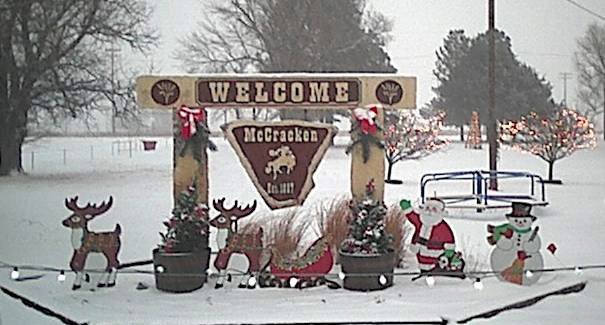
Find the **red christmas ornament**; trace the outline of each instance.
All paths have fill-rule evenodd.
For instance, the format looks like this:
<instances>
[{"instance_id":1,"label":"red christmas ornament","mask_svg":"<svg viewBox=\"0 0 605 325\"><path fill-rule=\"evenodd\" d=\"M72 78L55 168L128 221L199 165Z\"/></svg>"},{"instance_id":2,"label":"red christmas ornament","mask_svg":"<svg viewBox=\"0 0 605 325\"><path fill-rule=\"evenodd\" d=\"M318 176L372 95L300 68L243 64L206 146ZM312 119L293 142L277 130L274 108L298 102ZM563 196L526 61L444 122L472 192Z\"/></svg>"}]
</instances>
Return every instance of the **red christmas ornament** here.
<instances>
[{"instance_id":1,"label":"red christmas ornament","mask_svg":"<svg viewBox=\"0 0 605 325\"><path fill-rule=\"evenodd\" d=\"M181 120L181 135L183 139L187 140L191 138L197 131L197 124L205 119L205 113L203 108L191 108L183 105L179 108L178 115Z\"/></svg>"},{"instance_id":2,"label":"red christmas ornament","mask_svg":"<svg viewBox=\"0 0 605 325\"><path fill-rule=\"evenodd\" d=\"M555 244L554 243L550 243L547 247L547 251L548 249L554 256L556 249L557 251L557 248Z\"/></svg>"}]
</instances>

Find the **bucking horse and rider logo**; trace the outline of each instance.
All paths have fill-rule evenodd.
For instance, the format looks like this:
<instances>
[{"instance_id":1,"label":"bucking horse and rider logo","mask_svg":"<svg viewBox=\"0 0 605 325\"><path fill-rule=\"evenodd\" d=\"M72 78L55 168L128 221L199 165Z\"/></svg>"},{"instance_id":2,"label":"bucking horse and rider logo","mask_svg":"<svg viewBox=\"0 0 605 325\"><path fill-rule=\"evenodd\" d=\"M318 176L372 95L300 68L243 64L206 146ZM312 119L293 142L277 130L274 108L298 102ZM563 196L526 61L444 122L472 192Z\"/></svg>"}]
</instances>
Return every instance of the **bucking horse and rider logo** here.
<instances>
[{"instance_id":1,"label":"bucking horse and rider logo","mask_svg":"<svg viewBox=\"0 0 605 325\"><path fill-rule=\"evenodd\" d=\"M268 153L270 157L275 158L267 163L265 169L265 173L269 175L272 174L273 181L277 179L278 175L285 173L289 175L294 169L296 165L296 157L292 151L289 146L283 145L276 149L270 149Z\"/></svg>"}]
</instances>

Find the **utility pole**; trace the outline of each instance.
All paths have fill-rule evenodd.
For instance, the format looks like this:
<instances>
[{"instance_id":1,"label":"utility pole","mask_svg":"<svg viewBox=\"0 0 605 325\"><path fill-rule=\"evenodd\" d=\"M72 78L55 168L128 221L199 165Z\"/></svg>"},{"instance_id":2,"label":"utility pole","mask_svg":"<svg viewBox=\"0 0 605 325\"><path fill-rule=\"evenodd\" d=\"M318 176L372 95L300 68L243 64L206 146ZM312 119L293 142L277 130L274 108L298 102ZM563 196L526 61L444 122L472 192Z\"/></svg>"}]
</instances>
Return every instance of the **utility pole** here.
<instances>
[{"instance_id":1,"label":"utility pole","mask_svg":"<svg viewBox=\"0 0 605 325\"><path fill-rule=\"evenodd\" d=\"M495 81L496 83L495 68L495 0L488 0L488 31L489 41L488 74L488 86L489 90L487 128L487 133L489 148L489 165L490 175L489 190L498 190L497 174L495 173L497 170L498 143L497 128L497 122L495 116L496 109L495 90Z\"/></svg>"},{"instance_id":2,"label":"utility pole","mask_svg":"<svg viewBox=\"0 0 605 325\"><path fill-rule=\"evenodd\" d=\"M111 103L112 107L111 120L111 129L112 135L116 135L116 122L117 108L115 102L115 57L116 53L120 52L120 49L114 47L114 43L112 40L111 48L105 50L110 53L110 63L111 67L110 71L111 85Z\"/></svg>"},{"instance_id":3,"label":"utility pole","mask_svg":"<svg viewBox=\"0 0 605 325\"><path fill-rule=\"evenodd\" d=\"M564 73L560 73L561 78L563 81L563 104L566 108L567 106L567 80L570 79L571 79L572 74L568 72L562 72Z\"/></svg>"}]
</instances>

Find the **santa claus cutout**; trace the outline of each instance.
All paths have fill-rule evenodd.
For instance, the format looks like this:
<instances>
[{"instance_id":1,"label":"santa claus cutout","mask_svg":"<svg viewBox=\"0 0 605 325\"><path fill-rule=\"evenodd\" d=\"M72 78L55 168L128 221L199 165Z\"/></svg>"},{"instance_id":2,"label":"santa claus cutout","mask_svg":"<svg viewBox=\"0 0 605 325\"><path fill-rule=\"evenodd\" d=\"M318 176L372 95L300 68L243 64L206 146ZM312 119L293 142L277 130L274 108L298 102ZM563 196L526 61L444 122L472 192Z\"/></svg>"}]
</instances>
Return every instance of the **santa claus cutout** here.
<instances>
[{"instance_id":1,"label":"santa claus cutout","mask_svg":"<svg viewBox=\"0 0 605 325\"><path fill-rule=\"evenodd\" d=\"M411 241L410 251L416 255L418 263L421 273L439 273L439 275L450 275L463 277L464 262L460 253L455 251L455 241L453 233L449 225L443 219L446 214L445 209L445 204L442 200L435 198L428 198L424 204L418 207L418 212L413 210L410 200L402 200L399 205L403 210L408 221L410 221L415 228Z\"/></svg>"}]
</instances>

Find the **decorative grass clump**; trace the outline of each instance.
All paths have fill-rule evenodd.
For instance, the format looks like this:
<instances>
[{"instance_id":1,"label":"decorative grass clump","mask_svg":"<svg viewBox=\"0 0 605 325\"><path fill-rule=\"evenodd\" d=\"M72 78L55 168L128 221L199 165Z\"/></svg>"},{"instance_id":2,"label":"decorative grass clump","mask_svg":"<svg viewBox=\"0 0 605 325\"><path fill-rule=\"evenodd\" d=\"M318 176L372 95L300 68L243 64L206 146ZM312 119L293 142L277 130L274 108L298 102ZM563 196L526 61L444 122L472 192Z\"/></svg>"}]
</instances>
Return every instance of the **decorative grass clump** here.
<instances>
[{"instance_id":1,"label":"decorative grass clump","mask_svg":"<svg viewBox=\"0 0 605 325\"><path fill-rule=\"evenodd\" d=\"M393 236L393 247L395 254L396 258L395 265L400 267L403 260L405 252L405 242L407 237L412 232L409 232L409 226L407 226L405 215L399 206L396 204L389 207L387 214L385 218L385 231L389 234Z\"/></svg>"},{"instance_id":2,"label":"decorative grass clump","mask_svg":"<svg viewBox=\"0 0 605 325\"><path fill-rule=\"evenodd\" d=\"M285 213L277 216L273 215L263 228L265 229L265 246L272 250L276 250L281 256L291 258L296 258L300 256L301 243L303 240L306 232L311 224L309 220L301 220L298 210L292 209Z\"/></svg>"},{"instance_id":3,"label":"decorative grass clump","mask_svg":"<svg viewBox=\"0 0 605 325\"><path fill-rule=\"evenodd\" d=\"M329 244L332 249L333 255L337 258L338 254L337 254L340 244L347 236L350 218L350 211L349 202L350 200L344 197L322 200L316 207L315 212L316 220L319 231L319 235L323 237L329 237Z\"/></svg>"}]
</instances>

